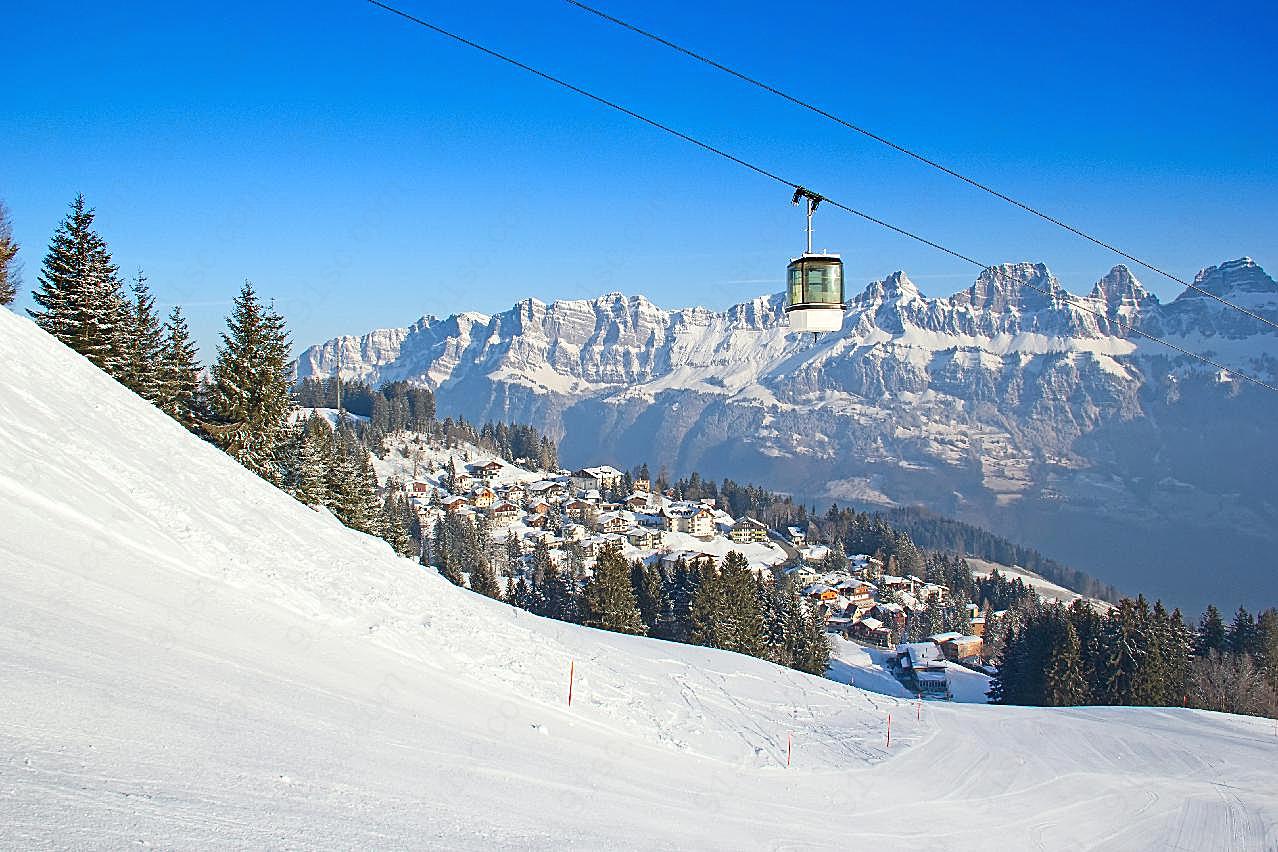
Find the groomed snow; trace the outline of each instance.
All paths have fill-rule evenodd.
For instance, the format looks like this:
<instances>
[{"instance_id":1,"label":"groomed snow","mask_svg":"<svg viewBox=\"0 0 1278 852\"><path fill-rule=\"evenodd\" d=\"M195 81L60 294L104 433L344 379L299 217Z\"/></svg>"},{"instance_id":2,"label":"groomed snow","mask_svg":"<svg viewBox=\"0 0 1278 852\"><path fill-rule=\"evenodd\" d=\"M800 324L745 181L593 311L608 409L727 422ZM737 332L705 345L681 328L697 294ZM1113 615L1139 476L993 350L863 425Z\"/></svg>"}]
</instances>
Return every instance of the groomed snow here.
<instances>
[{"instance_id":1,"label":"groomed snow","mask_svg":"<svg viewBox=\"0 0 1278 852\"><path fill-rule=\"evenodd\" d=\"M913 703L781 669L741 656L588 630L539 619L467 593L265 485L19 318L0 310L0 815L4 845L20 848L564 848L945 848L1264 849L1278 844L1278 740L1270 721L1178 710L1109 709L1049 710L929 704L919 721ZM577 674L572 708L565 706L569 661ZM882 739L888 712L893 712L891 750ZM785 769L787 736L793 734L794 766Z\"/></svg>"}]
</instances>

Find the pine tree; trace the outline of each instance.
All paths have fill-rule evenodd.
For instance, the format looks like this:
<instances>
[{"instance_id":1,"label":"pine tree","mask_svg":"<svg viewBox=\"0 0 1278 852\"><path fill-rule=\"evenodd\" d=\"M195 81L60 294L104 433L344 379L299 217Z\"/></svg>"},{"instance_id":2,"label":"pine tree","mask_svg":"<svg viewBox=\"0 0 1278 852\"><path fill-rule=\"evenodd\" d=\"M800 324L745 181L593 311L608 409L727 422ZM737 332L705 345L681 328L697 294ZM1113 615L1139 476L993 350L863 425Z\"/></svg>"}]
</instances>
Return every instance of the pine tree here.
<instances>
[{"instance_id":1,"label":"pine tree","mask_svg":"<svg viewBox=\"0 0 1278 852\"><path fill-rule=\"evenodd\" d=\"M1031 658L1027 624L1034 616L1036 603L1030 603L1028 609L1010 610L996 626L1002 634L1000 642L1002 649L995 659L997 670L990 683L990 688L987 693L990 703L997 704L1022 705L1031 703L1030 699L1034 697L1032 688L1028 686L1030 678L1035 674Z\"/></svg>"},{"instance_id":2,"label":"pine tree","mask_svg":"<svg viewBox=\"0 0 1278 852\"><path fill-rule=\"evenodd\" d=\"M1080 661L1088 693L1088 702L1093 703L1104 694L1105 668L1107 657L1102 644L1103 634L1103 621L1091 604L1081 598L1074 601L1067 610L1068 617L1078 637Z\"/></svg>"},{"instance_id":3,"label":"pine tree","mask_svg":"<svg viewBox=\"0 0 1278 852\"><path fill-rule=\"evenodd\" d=\"M14 259L20 248L13 236L11 223L7 207L0 201L0 306L10 305L15 300L17 292L18 265Z\"/></svg>"},{"instance_id":4,"label":"pine tree","mask_svg":"<svg viewBox=\"0 0 1278 852\"><path fill-rule=\"evenodd\" d=\"M691 611L696 592L701 583L701 572L694 567L690 568L682 557L678 557L675 563L670 591L673 619L670 640L681 642L694 642L692 635L693 629Z\"/></svg>"},{"instance_id":5,"label":"pine tree","mask_svg":"<svg viewBox=\"0 0 1278 852\"><path fill-rule=\"evenodd\" d=\"M574 580L559 569L553 561L549 561L542 572L542 580L539 586L540 597L538 614L569 623L583 623L583 604Z\"/></svg>"},{"instance_id":6,"label":"pine tree","mask_svg":"<svg viewBox=\"0 0 1278 852\"><path fill-rule=\"evenodd\" d=\"M1198 633L1195 644L1195 655L1206 657L1213 651L1220 653L1226 651L1226 628L1219 610L1213 605L1209 605L1201 618Z\"/></svg>"},{"instance_id":7,"label":"pine tree","mask_svg":"<svg viewBox=\"0 0 1278 852\"><path fill-rule=\"evenodd\" d=\"M588 626L615 632L637 635L646 635L646 629L640 613L631 581L630 568L625 559L617 549L606 547L596 560L594 572L583 591L584 623Z\"/></svg>"},{"instance_id":8,"label":"pine tree","mask_svg":"<svg viewBox=\"0 0 1278 852\"><path fill-rule=\"evenodd\" d=\"M1041 706L1077 706L1087 702L1089 691L1080 654L1080 646L1078 634L1060 606L1053 606L1046 610L1040 620L1042 637L1046 652L1046 658L1042 667L1043 677Z\"/></svg>"},{"instance_id":9,"label":"pine tree","mask_svg":"<svg viewBox=\"0 0 1278 852\"><path fill-rule=\"evenodd\" d=\"M399 489L391 488L383 501L381 522L383 539L401 556L411 558L417 556L417 547L411 536L404 509L407 505L407 500Z\"/></svg>"},{"instance_id":10,"label":"pine tree","mask_svg":"<svg viewBox=\"0 0 1278 852\"><path fill-rule=\"evenodd\" d=\"M498 600L503 600L502 590L492 570L485 559L481 561L472 568L470 575L470 584L471 590L479 594Z\"/></svg>"},{"instance_id":11,"label":"pine tree","mask_svg":"<svg viewBox=\"0 0 1278 852\"><path fill-rule=\"evenodd\" d=\"M197 359L197 350L180 307L174 305L163 328L163 343L159 358L159 391L157 403L162 410L192 431L196 428L199 418L200 365Z\"/></svg>"},{"instance_id":12,"label":"pine tree","mask_svg":"<svg viewBox=\"0 0 1278 852\"><path fill-rule=\"evenodd\" d=\"M539 537L534 543L532 552L528 561L529 572L534 586L539 586L544 583L546 572L554 567L551 557L549 547L545 539Z\"/></svg>"},{"instance_id":13,"label":"pine tree","mask_svg":"<svg viewBox=\"0 0 1278 852\"><path fill-rule=\"evenodd\" d=\"M212 384L209 395L209 408L215 422L210 428L215 442L247 468L270 481L279 482L275 455L284 437L290 407L291 370L288 357L288 336L282 319L274 309L261 304L250 282L246 282L237 297L212 370Z\"/></svg>"},{"instance_id":14,"label":"pine tree","mask_svg":"<svg viewBox=\"0 0 1278 852\"><path fill-rule=\"evenodd\" d=\"M515 582L512 588L509 598L511 604L527 611L533 611L536 603L534 595L529 585L524 577L519 577Z\"/></svg>"},{"instance_id":15,"label":"pine tree","mask_svg":"<svg viewBox=\"0 0 1278 852\"><path fill-rule=\"evenodd\" d=\"M361 513L364 505L359 488L358 472L355 467L348 431L344 424L340 424L329 443L324 493L324 504L346 527L359 528L363 522Z\"/></svg>"},{"instance_id":16,"label":"pine tree","mask_svg":"<svg viewBox=\"0 0 1278 852\"><path fill-rule=\"evenodd\" d=\"M1257 651L1256 662L1269 686L1274 692L1278 694L1278 609L1271 607L1261 612L1257 619Z\"/></svg>"},{"instance_id":17,"label":"pine tree","mask_svg":"<svg viewBox=\"0 0 1278 852\"><path fill-rule=\"evenodd\" d=\"M759 584L759 596L761 603L765 628L765 640L768 647L767 658L778 665L789 666L794 664L795 626L799 621L798 597L792 579L783 575L769 585Z\"/></svg>"},{"instance_id":18,"label":"pine tree","mask_svg":"<svg viewBox=\"0 0 1278 852\"><path fill-rule=\"evenodd\" d=\"M93 228L95 212L86 206L81 194L71 204L71 210L60 224L51 241L38 278L39 287L32 294L40 309L29 312L39 326L107 372L117 376L120 361L119 330L125 314L125 302L117 266L113 263L106 243Z\"/></svg>"},{"instance_id":19,"label":"pine tree","mask_svg":"<svg viewBox=\"0 0 1278 852\"><path fill-rule=\"evenodd\" d=\"M706 573L693 596L689 612L691 640L695 643L765 658L768 648L764 630L762 605L759 598L756 581L745 558L736 550L727 554L719 571Z\"/></svg>"},{"instance_id":20,"label":"pine tree","mask_svg":"<svg viewBox=\"0 0 1278 852\"><path fill-rule=\"evenodd\" d=\"M1240 606L1228 631L1226 644L1229 651L1235 655L1240 656L1245 654L1254 656L1259 652L1258 641L1259 635L1254 617L1245 608Z\"/></svg>"},{"instance_id":21,"label":"pine tree","mask_svg":"<svg viewBox=\"0 0 1278 852\"><path fill-rule=\"evenodd\" d=\"M448 521L451 516L446 515L440 517L436 524L432 537L435 562L435 566L441 575L457 586L465 586L465 580L460 568L454 561L450 539L452 526Z\"/></svg>"},{"instance_id":22,"label":"pine tree","mask_svg":"<svg viewBox=\"0 0 1278 852\"><path fill-rule=\"evenodd\" d=\"M764 636L762 607L759 599L757 581L745 557L737 551L730 551L725 558L720 570L720 576L725 586L725 598L727 605L727 625L730 644L727 649L759 657L766 656L766 644Z\"/></svg>"},{"instance_id":23,"label":"pine tree","mask_svg":"<svg viewBox=\"0 0 1278 852\"><path fill-rule=\"evenodd\" d=\"M815 675L823 675L829 664L830 648L827 638L826 619L821 607L807 603L801 600L796 586L790 578L774 582L768 597L784 601L781 610L788 623L783 632L785 647L786 666Z\"/></svg>"},{"instance_id":24,"label":"pine tree","mask_svg":"<svg viewBox=\"0 0 1278 852\"><path fill-rule=\"evenodd\" d=\"M301 502L315 508L326 504L328 495L327 484L326 446L323 442L323 434L329 431L327 423L313 413L298 432L296 439L297 452L296 475L293 491L295 497Z\"/></svg>"},{"instance_id":25,"label":"pine tree","mask_svg":"<svg viewBox=\"0 0 1278 852\"><path fill-rule=\"evenodd\" d=\"M657 596L656 619L648 635L668 641L679 641L679 627L672 595L673 587L659 563L647 566L645 570L645 583Z\"/></svg>"},{"instance_id":26,"label":"pine tree","mask_svg":"<svg viewBox=\"0 0 1278 852\"><path fill-rule=\"evenodd\" d=\"M1163 653L1167 666L1167 677L1162 703L1169 705L1183 704L1186 702L1192 674L1193 650L1193 638L1190 630L1185 626L1180 609L1175 609L1167 618L1162 630Z\"/></svg>"},{"instance_id":27,"label":"pine tree","mask_svg":"<svg viewBox=\"0 0 1278 852\"><path fill-rule=\"evenodd\" d=\"M119 344L122 354L119 381L144 399L159 404L163 399L163 356L165 351L164 338L160 321L155 312L155 299L147 286L145 275L139 269L132 288L134 298L126 321L121 326L121 339Z\"/></svg>"},{"instance_id":28,"label":"pine tree","mask_svg":"<svg viewBox=\"0 0 1278 852\"><path fill-rule=\"evenodd\" d=\"M701 573L699 582L692 593L687 613L687 629L688 641L694 644L721 648L729 644L723 619L727 610L726 588L719 573L712 570Z\"/></svg>"},{"instance_id":29,"label":"pine tree","mask_svg":"<svg viewBox=\"0 0 1278 852\"><path fill-rule=\"evenodd\" d=\"M522 561L523 557L522 548L518 537L513 530L509 530L505 542L505 559L508 572L511 572L510 577Z\"/></svg>"},{"instance_id":30,"label":"pine tree","mask_svg":"<svg viewBox=\"0 0 1278 852\"><path fill-rule=\"evenodd\" d=\"M1152 706L1159 702L1165 677L1160 650L1155 643L1148 605L1142 596L1135 601L1123 599L1105 622L1103 633L1107 653L1103 698L1110 704L1132 706Z\"/></svg>"},{"instance_id":31,"label":"pine tree","mask_svg":"<svg viewBox=\"0 0 1278 852\"><path fill-rule=\"evenodd\" d=\"M640 561L636 561L631 568L631 579L640 613L650 635L654 635L660 617L664 611L666 602L665 588L658 571L655 567L646 566Z\"/></svg>"},{"instance_id":32,"label":"pine tree","mask_svg":"<svg viewBox=\"0 0 1278 852\"><path fill-rule=\"evenodd\" d=\"M356 451L358 457L356 486L362 504L360 513L363 519L363 524L356 528L363 532L385 539L391 534L387 529L386 524L387 517L384 511L383 501L378 497L378 482L371 460L371 455L361 444Z\"/></svg>"}]
</instances>

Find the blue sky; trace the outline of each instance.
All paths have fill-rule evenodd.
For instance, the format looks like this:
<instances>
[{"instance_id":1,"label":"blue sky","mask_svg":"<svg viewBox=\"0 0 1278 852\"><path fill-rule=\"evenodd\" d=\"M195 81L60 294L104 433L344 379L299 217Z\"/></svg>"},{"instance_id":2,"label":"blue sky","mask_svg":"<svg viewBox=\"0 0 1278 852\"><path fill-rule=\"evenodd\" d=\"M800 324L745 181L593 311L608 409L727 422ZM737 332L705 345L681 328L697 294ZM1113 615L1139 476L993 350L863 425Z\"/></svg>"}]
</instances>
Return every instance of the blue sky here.
<instances>
[{"instance_id":1,"label":"blue sky","mask_svg":"<svg viewBox=\"0 0 1278 852\"><path fill-rule=\"evenodd\" d=\"M144 2L24 4L8 10L4 106L0 113L0 195L11 208L29 290L50 235L76 192L84 192L124 272L144 267L162 303L182 302L208 358L230 300L246 277L279 302L299 344L464 310L497 311L530 294L547 301L612 291L639 292L668 307L697 303L717 308L779 288L785 262L802 247L802 220L784 188L361 2L176 4ZM687 3L598 0L602 7L767 80L1071 220L1181 275L1244 253L1278 269L1278 68L1275 14L1267 4L1235 4L1227 14L1203 4L1003 4ZM990 262L1041 259L1075 291L1087 289L1118 259L890 151L556 1L453 4L402 0L404 8L778 171L829 195ZM931 295L949 294L975 277L964 264L847 216L818 213L817 246L843 252L853 287L902 267ZM1177 286L1136 270L1161 298L1174 297Z\"/></svg>"}]
</instances>

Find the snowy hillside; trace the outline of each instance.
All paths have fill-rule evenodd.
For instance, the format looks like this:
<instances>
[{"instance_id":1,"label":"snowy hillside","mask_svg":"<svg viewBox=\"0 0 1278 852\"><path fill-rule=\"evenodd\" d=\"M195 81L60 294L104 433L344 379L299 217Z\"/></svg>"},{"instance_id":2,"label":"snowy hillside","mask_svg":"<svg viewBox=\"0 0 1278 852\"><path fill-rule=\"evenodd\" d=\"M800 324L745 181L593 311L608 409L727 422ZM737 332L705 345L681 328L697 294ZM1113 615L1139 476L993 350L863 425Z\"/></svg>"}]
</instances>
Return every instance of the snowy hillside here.
<instances>
[{"instance_id":1,"label":"snowy hillside","mask_svg":"<svg viewBox=\"0 0 1278 852\"><path fill-rule=\"evenodd\" d=\"M929 704L918 720L915 705L726 653L600 632L542 620L461 590L268 486L17 317L0 310L0 787L3 845L21 848L158 846L164 848L842 848L867 843L890 849L1093 848L1272 848L1278 841L1278 743L1271 722L1175 709L1044 710ZM569 664L577 671L572 705L566 703ZM883 740L887 714L892 713L892 747ZM794 765L784 767L791 735Z\"/></svg>"},{"instance_id":2,"label":"snowy hillside","mask_svg":"<svg viewBox=\"0 0 1278 852\"><path fill-rule=\"evenodd\" d=\"M1101 612L1105 612L1114 608L1112 604L1096 599L1086 597L1052 582L1033 572L1019 566L1009 566L967 556L966 560L975 578L984 578L996 571L1007 580L1018 579L1035 589L1043 600L1069 604L1081 598L1089 602L1091 606Z\"/></svg>"},{"instance_id":3,"label":"snowy hillside","mask_svg":"<svg viewBox=\"0 0 1278 852\"><path fill-rule=\"evenodd\" d=\"M984 271L971 286L947 296L928 297L902 271L849 292L844 331L818 339L787 334L780 295L756 298L717 313L699 307L665 311L641 296L610 295L546 304L531 298L493 316L465 314L313 345L299 357L299 376L332 376L340 359L344 377L375 382L405 379L438 388L441 409L477 421L499 419L536 425L559 440L564 464L665 465L674 473L756 482L822 504L831 500L884 506L920 504L1037 548L1122 588L1139 588L1196 612L1207 602L1196 580L1203 560L1228 565L1216 576L1217 603L1267 605L1276 591L1271 575L1248 567L1267 562L1278 541L1278 509L1269 496L1278 468L1264 424L1278 415L1276 397L1127 331L1130 324L1271 381L1278 377L1278 338L1272 329L1191 290L1163 305L1123 266L1114 267L1084 295L1072 297L1043 264L1019 263ZM1244 258L1203 269L1195 284L1272 319L1278 318L1278 285L1254 261Z\"/></svg>"}]
</instances>

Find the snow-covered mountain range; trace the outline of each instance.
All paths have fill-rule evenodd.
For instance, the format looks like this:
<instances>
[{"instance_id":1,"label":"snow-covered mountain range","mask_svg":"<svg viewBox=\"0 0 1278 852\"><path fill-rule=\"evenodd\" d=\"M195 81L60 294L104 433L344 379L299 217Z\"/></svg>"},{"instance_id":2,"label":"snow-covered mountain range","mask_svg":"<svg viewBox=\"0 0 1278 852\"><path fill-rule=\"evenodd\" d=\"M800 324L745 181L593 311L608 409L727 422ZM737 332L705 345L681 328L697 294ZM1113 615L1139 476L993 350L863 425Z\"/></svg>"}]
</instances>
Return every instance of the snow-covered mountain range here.
<instances>
[{"instance_id":1,"label":"snow-covered mountain range","mask_svg":"<svg viewBox=\"0 0 1278 852\"><path fill-rule=\"evenodd\" d=\"M0 846L8 848L317 849L819 849L1266 850L1278 843L1278 777L1271 720L1178 708L1046 708L915 702L861 648L843 641L832 673L851 687L735 653L596 630L542 618L459 588L259 479L24 319L0 309Z\"/></svg>"},{"instance_id":2,"label":"snow-covered mountain range","mask_svg":"<svg viewBox=\"0 0 1278 852\"><path fill-rule=\"evenodd\" d=\"M985 270L969 288L944 298L928 298L900 271L851 296L843 332L815 339L787 334L780 295L756 298L718 313L701 307L665 311L641 296L610 295L548 304L530 298L495 316L466 313L329 341L301 353L298 377L334 375L340 357L346 379L416 381L440 390L441 410L475 419L503 419L539 425L561 440L561 457L570 465L589 458L755 481L811 499L886 505L921 503L1041 547L1116 584L1144 588L1193 607L1204 600L1186 586L1207 558L1226 558L1223 594L1258 602L1278 595L1272 569L1254 570L1278 538L1278 502L1272 498L1278 460L1265 426L1278 415L1278 397L1131 332L1131 326L1270 381L1278 380L1278 332L1191 289L1164 305L1123 266L1112 268L1085 297L1070 297L1043 264L1017 263ZM1194 284L1278 322L1278 285L1250 258L1202 269Z\"/></svg>"}]
</instances>

